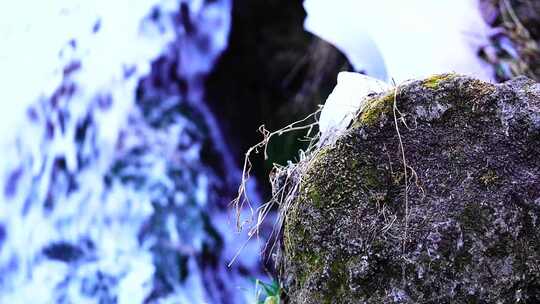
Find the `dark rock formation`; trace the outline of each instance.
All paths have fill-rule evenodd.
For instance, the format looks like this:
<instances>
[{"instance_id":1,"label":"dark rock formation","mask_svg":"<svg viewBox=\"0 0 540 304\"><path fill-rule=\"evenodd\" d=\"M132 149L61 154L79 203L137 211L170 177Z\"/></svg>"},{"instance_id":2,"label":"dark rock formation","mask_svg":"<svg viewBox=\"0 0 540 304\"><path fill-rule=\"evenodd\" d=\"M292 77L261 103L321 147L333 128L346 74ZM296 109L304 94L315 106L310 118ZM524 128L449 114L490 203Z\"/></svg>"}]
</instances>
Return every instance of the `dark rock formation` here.
<instances>
[{"instance_id":1,"label":"dark rock formation","mask_svg":"<svg viewBox=\"0 0 540 304\"><path fill-rule=\"evenodd\" d=\"M229 38L229 45L218 61L207 82L207 102L216 115L222 131L231 145L236 158L241 163L247 150L261 140L261 135L256 131L262 123L270 130L276 130L313 112L322 104L335 85L338 72L352 69L345 56L333 46L305 31L303 25L305 14L302 4L303 0L268 0L264 1L236 0L233 3L231 32ZM301 136L302 132L293 132L277 138L268 146L270 159L264 161L262 156L257 156L252 159L254 167L253 172L260 181L266 180L273 163L286 164L289 159L293 158L298 150L306 147L306 142L296 140ZM269 192L269 188L263 192Z\"/></svg>"},{"instance_id":2,"label":"dark rock formation","mask_svg":"<svg viewBox=\"0 0 540 304\"><path fill-rule=\"evenodd\" d=\"M318 150L303 164L306 168L296 182L301 184L293 203L287 211L283 229L283 245L280 261L282 285L290 303L540 303L540 84L522 77L497 85L458 75L448 74L400 85L397 90L371 98L347 131L335 144Z\"/></svg>"}]
</instances>

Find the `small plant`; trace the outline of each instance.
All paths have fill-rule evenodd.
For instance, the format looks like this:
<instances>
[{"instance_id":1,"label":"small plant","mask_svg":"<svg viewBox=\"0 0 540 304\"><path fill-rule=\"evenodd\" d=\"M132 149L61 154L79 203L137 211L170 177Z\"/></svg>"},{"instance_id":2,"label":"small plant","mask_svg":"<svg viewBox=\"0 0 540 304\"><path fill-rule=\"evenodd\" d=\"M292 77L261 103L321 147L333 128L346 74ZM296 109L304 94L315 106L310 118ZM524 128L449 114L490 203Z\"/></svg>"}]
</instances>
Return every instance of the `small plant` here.
<instances>
[{"instance_id":1,"label":"small plant","mask_svg":"<svg viewBox=\"0 0 540 304\"><path fill-rule=\"evenodd\" d=\"M258 279L255 279L255 285L257 304L280 304L280 294L281 290L278 281L274 280L270 283L264 282Z\"/></svg>"}]
</instances>

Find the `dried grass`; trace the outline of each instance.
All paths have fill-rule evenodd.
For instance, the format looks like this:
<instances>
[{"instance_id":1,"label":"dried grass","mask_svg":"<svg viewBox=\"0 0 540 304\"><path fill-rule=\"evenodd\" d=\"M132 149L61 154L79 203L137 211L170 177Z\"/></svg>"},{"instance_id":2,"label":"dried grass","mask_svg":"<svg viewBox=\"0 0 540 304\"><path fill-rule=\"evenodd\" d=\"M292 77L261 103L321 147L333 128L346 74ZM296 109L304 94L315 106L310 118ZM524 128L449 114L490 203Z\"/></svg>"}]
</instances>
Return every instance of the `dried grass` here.
<instances>
[{"instance_id":1,"label":"dried grass","mask_svg":"<svg viewBox=\"0 0 540 304\"><path fill-rule=\"evenodd\" d=\"M274 235L279 235L282 224L286 214L298 190L300 182L296 180L297 177L302 176L301 171L307 167L306 161L310 159L313 152L316 149L315 144L318 139L318 135L313 135L315 127L318 123L318 115L322 109L319 109L302 119L294 122L276 131L270 132L262 125L259 130L263 137L261 141L249 149L245 154L242 177L237 196L232 200L231 205L235 210L237 231L240 232L248 225L248 238L246 242L233 258L229 264L230 267L247 243L254 236L259 237L260 229L268 215L275 205L279 205L279 213L276 221L273 226L272 232L269 239ZM253 208L246 186L249 179L252 167L250 157L262 151L265 159L269 159L267 149L271 139L275 136L280 136L292 132L306 130L306 134L302 140L309 140L310 143L306 151L300 151L298 162L293 164L291 161L287 166L282 166L278 164L273 164L273 169L270 176L270 181L273 187L271 199L256 209ZM242 210L247 207L250 211L250 216L246 219L242 219ZM262 250L263 253L267 250L268 242ZM271 252L275 245L275 241L270 250ZM316 122L308 122L314 118Z\"/></svg>"}]
</instances>

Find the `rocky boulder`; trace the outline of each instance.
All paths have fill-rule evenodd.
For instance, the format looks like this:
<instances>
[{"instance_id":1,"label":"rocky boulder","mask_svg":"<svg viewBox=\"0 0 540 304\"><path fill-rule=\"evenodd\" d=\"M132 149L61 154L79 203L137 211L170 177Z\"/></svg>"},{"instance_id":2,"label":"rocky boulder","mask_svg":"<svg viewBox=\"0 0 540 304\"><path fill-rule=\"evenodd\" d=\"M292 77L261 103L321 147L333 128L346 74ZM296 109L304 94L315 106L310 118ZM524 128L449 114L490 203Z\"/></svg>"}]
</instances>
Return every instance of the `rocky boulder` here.
<instances>
[{"instance_id":1,"label":"rocky boulder","mask_svg":"<svg viewBox=\"0 0 540 304\"><path fill-rule=\"evenodd\" d=\"M405 83L388 92L371 97L344 134L333 143L318 149L299 164L303 169L285 179L276 177L274 189L298 189L289 193L293 199L284 211L283 236L279 258L280 278L289 303L540 303L540 84L525 78L518 78L502 84L493 84L454 74L447 74Z\"/></svg>"}]
</instances>

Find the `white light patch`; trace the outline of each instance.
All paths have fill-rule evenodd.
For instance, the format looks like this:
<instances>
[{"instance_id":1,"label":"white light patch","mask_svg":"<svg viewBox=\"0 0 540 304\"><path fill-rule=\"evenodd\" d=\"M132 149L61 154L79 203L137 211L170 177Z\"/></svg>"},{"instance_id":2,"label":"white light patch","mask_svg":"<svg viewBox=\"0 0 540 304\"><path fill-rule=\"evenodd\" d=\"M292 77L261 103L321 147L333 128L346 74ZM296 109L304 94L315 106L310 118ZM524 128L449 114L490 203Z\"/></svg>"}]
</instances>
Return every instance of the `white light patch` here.
<instances>
[{"instance_id":1,"label":"white light patch","mask_svg":"<svg viewBox=\"0 0 540 304\"><path fill-rule=\"evenodd\" d=\"M321 142L325 141L331 136L336 135L345 130L369 94L384 92L392 88L386 83L371 77L362 74L350 72L339 72L337 80L337 85L327 99L321 113L319 121L319 127L321 134Z\"/></svg>"},{"instance_id":2,"label":"white light patch","mask_svg":"<svg viewBox=\"0 0 540 304\"><path fill-rule=\"evenodd\" d=\"M413 0L405 1L383 0L376 1L358 0L339 0L335 1L317 0L306 0L304 4L307 14L304 26L309 31L325 39L342 50L357 70L365 70L367 74L384 80L394 79L398 83L409 79L425 77L437 73L453 72L465 74L491 81L493 73L491 68L477 57L476 52L480 46L488 43L487 33L489 29L482 19L476 1L466 0Z\"/></svg>"}]
</instances>

